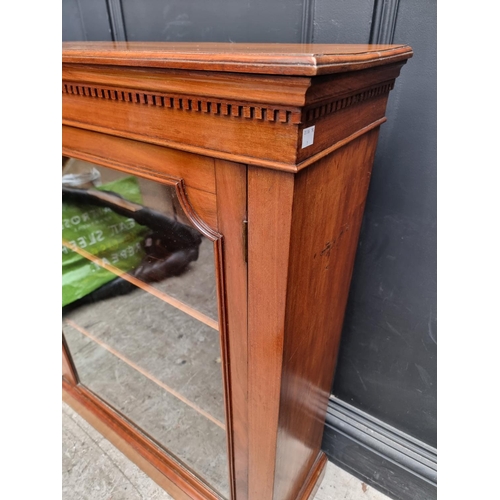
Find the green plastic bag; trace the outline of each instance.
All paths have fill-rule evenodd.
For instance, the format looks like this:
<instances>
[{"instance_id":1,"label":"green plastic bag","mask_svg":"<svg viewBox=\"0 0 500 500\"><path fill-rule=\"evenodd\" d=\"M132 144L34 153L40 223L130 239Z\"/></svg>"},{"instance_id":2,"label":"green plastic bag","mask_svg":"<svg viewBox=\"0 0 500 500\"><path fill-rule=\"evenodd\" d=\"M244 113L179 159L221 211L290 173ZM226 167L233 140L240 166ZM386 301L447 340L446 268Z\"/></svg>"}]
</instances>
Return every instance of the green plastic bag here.
<instances>
[{"instance_id":1,"label":"green plastic bag","mask_svg":"<svg viewBox=\"0 0 500 500\"><path fill-rule=\"evenodd\" d=\"M132 219L114 213L110 208L87 205L83 206L78 206L74 204L62 203L62 237L72 247L76 246L97 257L104 263L113 265L123 271L128 272L139 265L145 254L142 246L142 242L149 229L138 224ZM62 244L62 303L63 307L88 294L110 281L117 276ZM97 188L104 191L112 191L119 194L131 202L142 204L142 197L137 179L132 176L108 183Z\"/></svg>"}]
</instances>

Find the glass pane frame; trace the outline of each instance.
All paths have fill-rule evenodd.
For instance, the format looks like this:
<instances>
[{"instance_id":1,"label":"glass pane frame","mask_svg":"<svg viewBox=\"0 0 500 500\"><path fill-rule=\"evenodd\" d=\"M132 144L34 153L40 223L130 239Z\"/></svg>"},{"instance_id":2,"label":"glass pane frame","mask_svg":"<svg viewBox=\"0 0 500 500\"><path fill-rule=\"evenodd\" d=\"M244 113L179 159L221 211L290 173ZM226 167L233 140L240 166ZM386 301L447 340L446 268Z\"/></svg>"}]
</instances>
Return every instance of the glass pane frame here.
<instances>
[{"instance_id":1,"label":"glass pane frame","mask_svg":"<svg viewBox=\"0 0 500 500\"><path fill-rule=\"evenodd\" d=\"M232 498L233 483L232 479L234 467L231 450L231 431L232 423L231 418L229 388L228 341L227 337L223 287L224 285L222 253L222 235L212 228L200 218L190 204L183 180L163 174L153 173L145 169L119 166L107 161L97 161L93 157L91 161L97 166L103 166L124 174L134 175L143 179L147 179L174 188L177 201L189 223L204 236L213 243L218 321L211 324L202 318L198 317L203 322L219 332L220 351L222 374L224 412L226 425L223 427L226 434L227 457L228 465L227 471L228 487L224 497ZM160 444L132 421L80 382L66 341L63 335L63 355L66 359L66 374L71 370L74 379L67 378L70 383L76 383L79 390L87 391L114 411L118 417L124 419L135 428L138 433L161 447L163 452L181 468L191 472L202 483L209 489L214 491L215 496L219 497L220 493L214 490L214 486L187 465L173 453ZM71 157L86 161L90 160L72 152ZM172 305L182 310L182 304L175 303L175 299Z\"/></svg>"}]
</instances>

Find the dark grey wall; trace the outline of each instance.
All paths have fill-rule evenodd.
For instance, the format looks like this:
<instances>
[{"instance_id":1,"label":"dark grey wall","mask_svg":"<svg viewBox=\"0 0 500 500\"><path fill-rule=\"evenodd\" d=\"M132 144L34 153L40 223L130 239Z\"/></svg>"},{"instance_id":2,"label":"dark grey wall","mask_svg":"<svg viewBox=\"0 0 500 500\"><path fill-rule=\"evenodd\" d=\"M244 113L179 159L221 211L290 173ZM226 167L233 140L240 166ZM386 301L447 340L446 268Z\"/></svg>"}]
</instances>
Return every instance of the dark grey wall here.
<instances>
[{"instance_id":1,"label":"dark grey wall","mask_svg":"<svg viewBox=\"0 0 500 500\"><path fill-rule=\"evenodd\" d=\"M63 41L108 41L112 40L112 36L108 12L107 2L104 0L63 0L62 5L62 37Z\"/></svg>"},{"instance_id":2,"label":"dark grey wall","mask_svg":"<svg viewBox=\"0 0 500 500\"><path fill-rule=\"evenodd\" d=\"M312 41L315 43L368 43L374 6L374 0L316 0L312 2L314 15L313 16L313 28Z\"/></svg>"},{"instance_id":3,"label":"dark grey wall","mask_svg":"<svg viewBox=\"0 0 500 500\"><path fill-rule=\"evenodd\" d=\"M333 393L339 398L429 444L436 445L436 230L436 2L429 0L400 0L393 42L411 44L415 54L404 68L390 97L387 111L388 121L382 126L355 266Z\"/></svg>"}]
</instances>

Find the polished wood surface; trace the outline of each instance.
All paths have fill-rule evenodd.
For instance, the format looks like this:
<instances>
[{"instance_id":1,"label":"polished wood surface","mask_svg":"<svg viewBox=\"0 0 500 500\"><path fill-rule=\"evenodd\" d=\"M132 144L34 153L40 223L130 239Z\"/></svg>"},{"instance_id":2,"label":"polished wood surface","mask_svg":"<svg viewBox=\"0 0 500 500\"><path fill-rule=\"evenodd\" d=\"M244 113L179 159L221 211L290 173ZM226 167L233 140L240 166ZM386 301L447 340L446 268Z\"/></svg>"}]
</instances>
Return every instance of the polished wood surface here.
<instances>
[{"instance_id":1,"label":"polished wood surface","mask_svg":"<svg viewBox=\"0 0 500 500\"><path fill-rule=\"evenodd\" d=\"M247 362L248 354L247 337L248 333L247 316L247 278L245 221L247 220L247 177L246 166L225 161L216 160L216 182L218 198L218 225L223 236L223 249L224 285L223 295L229 299L223 302L226 308L225 315L227 323L221 326L227 328L228 350L228 360L226 364L229 391L227 397L227 403L231 416L226 420L232 424L229 443L230 447L229 453L233 456L231 473L234 477L234 485L233 498L244 500L248 499L248 377Z\"/></svg>"},{"instance_id":2,"label":"polished wood surface","mask_svg":"<svg viewBox=\"0 0 500 500\"><path fill-rule=\"evenodd\" d=\"M311 468L320 448L323 431L323 419L326 411L339 344L342 325L364 206L377 139L378 130L373 130L296 175L291 223L291 241L301 241L300 245L290 246L282 369L276 467L276 479L273 499L290 499Z\"/></svg>"},{"instance_id":3,"label":"polished wood surface","mask_svg":"<svg viewBox=\"0 0 500 500\"><path fill-rule=\"evenodd\" d=\"M300 114L299 109L274 107L263 109L259 106L244 106L241 101L231 102L208 102L188 98L186 102L166 95L154 100L155 105L149 105L150 94L145 94L144 102L127 100L125 96L133 93L123 89L114 100L105 93L93 92L94 88L89 86L87 93L71 93L72 86L67 87L69 91L64 93L63 104L64 124L119 136L175 147L179 144L201 148L199 152L212 156L213 152L221 151L227 154L227 159L235 159L234 154L250 158L259 150L266 159L290 163L294 163L297 140L297 126L291 126L294 118L298 124ZM203 102L207 105L206 111L197 111L190 108L189 100L202 108ZM248 119L245 115L246 109L250 115ZM192 134L195 126L197 134Z\"/></svg>"},{"instance_id":4,"label":"polished wood surface","mask_svg":"<svg viewBox=\"0 0 500 500\"><path fill-rule=\"evenodd\" d=\"M282 354L284 338L288 259L290 243L290 222L292 210L294 176L288 173L249 167L248 176L248 314L248 326L249 330L248 351L249 473L249 499L272 500L275 474L277 431L282 368Z\"/></svg>"},{"instance_id":5,"label":"polished wood surface","mask_svg":"<svg viewBox=\"0 0 500 500\"><path fill-rule=\"evenodd\" d=\"M68 349L68 348L63 335L62 340L62 373L63 379L66 379L70 384L76 385L78 382L75 369L72 362Z\"/></svg>"},{"instance_id":6,"label":"polished wood surface","mask_svg":"<svg viewBox=\"0 0 500 500\"><path fill-rule=\"evenodd\" d=\"M314 144L302 149L302 142L297 152L296 162L300 165L298 169L303 168L302 162L317 155L323 156L331 147L338 144L358 131L378 124L384 119L386 106L389 93L402 66L384 67L385 72L379 71L368 71L363 75L358 75L354 82L350 82L347 77L343 83L350 86L350 90L337 86L335 81L324 81L321 91L325 92L328 88L332 97L315 100L318 96L313 94L314 101L306 106L303 115L303 122L299 127L299 137L301 137L303 129L315 125ZM361 85L361 89L355 90L354 84Z\"/></svg>"},{"instance_id":7,"label":"polished wood surface","mask_svg":"<svg viewBox=\"0 0 500 500\"><path fill-rule=\"evenodd\" d=\"M317 77L287 77L276 75L240 75L210 72L192 75L187 80L180 70L164 69L153 69L145 80L143 69L133 68L98 67L69 64L63 64L63 123L72 128L87 130L243 163L292 172L304 168L325 151L333 148L359 130L376 126L384 117L387 97L405 61L399 61L347 73L338 73ZM315 125L315 142L309 147L302 147L303 129Z\"/></svg>"},{"instance_id":8,"label":"polished wood surface","mask_svg":"<svg viewBox=\"0 0 500 500\"><path fill-rule=\"evenodd\" d=\"M304 482L303 486L297 497L297 500L312 500L314 499L324 477L328 460L324 452L320 452L317 457L317 458Z\"/></svg>"},{"instance_id":9,"label":"polished wood surface","mask_svg":"<svg viewBox=\"0 0 500 500\"><path fill-rule=\"evenodd\" d=\"M279 102L283 105L300 106L304 104L304 93L308 86L309 78L272 75L225 73L209 71L197 72L190 72L187 79L185 71L172 69L168 70L148 67L148 77L145 81L141 68L113 66L102 66L71 64L63 64L62 77L64 82L73 82L85 85L94 85L105 88L116 87L143 91L147 93L180 96L199 96L201 100L209 98L233 101L239 101L244 95L246 102L255 102L264 105ZM282 84L277 88L276 83Z\"/></svg>"},{"instance_id":10,"label":"polished wood surface","mask_svg":"<svg viewBox=\"0 0 500 500\"><path fill-rule=\"evenodd\" d=\"M295 75L316 75L362 69L408 59L413 53L408 45L385 45L307 44L270 44L230 43L148 42L64 42L63 47L63 63L77 63L170 68L177 68L193 70Z\"/></svg>"},{"instance_id":11,"label":"polished wood surface","mask_svg":"<svg viewBox=\"0 0 500 500\"><path fill-rule=\"evenodd\" d=\"M219 320L217 327L220 333L231 500L306 500L312 498L327 464L320 446L358 238L380 125L384 123L388 96L406 60L413 55L409 46L246 44L87 43L65 43L63 50L63 154L175 186L178 200L194 227L215 243ZM68 351L63 349L64 388L67 400L176 498L215 499L219 496L202 480L155 445L142 433L78 383ZM314 126L314 139L310 145L303 144L303 131Z\"/></svg>"},{"instance_id":12,"label":"polished wood surface","mask_svg":"<svg viewBox=\"0 0 500 500\"><path fill-rule=\"evenodd\" d=\"M249 167L248 181L249 307L249 456L250 499L296 499L319 453L327 405L357 242L378 133L376 129L363 135L296 175Z\"/></svg>"},{"instance_id":13,"label":"polished wood surface","mask_svg":"<svg viewBox=\"0 0 500 500\"><path fill-rule=\"evenodd\" d=\"M175 181L182 179L187 187L216 194L214 162L212 158L195 155L187 154L182 151L160 147L145 143L133 141L111 135L102 134L79 128L63 126L62 130L63 150L66 156L79 157L86 160L120 170L138 169L141 176L149 176L155 178L163 177ZM109 155L110 151L113 151L113 155Z\"/></svg>"}]
</instances>

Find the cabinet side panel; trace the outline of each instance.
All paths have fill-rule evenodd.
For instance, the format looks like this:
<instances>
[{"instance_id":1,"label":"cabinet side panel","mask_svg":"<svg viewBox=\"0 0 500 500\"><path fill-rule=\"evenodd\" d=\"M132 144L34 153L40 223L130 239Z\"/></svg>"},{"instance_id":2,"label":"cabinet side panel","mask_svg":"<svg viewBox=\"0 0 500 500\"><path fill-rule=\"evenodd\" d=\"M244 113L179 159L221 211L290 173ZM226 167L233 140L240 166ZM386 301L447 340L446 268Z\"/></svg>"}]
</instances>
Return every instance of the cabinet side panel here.
<instances>
[{"instance_id":1,"label":"cabinet side panel","mask_svg":"<svg viewBox=\"0 0 500 500\"><path fill-rule=\"evenodd\" d=\"M276 449L285 319L286 290L294 178L293 174L252 167L248 167L248 352L249 359L248 374L249 447L249 500L272 500L273 496Z\"/></svg>"},{"instance_id":2,"label":"cabinet side panel","mask_svg":"<svg viewBox=\"0 0 500 500\"><path fill-rule=\"evenodd\" d=\"M223 256L224 286L222 299L225 303L227 335L225 335L229 357L225 364L228 389L226 400L231 420L230 433L228 441L230 457L233 500L248 500L248 434L247 385L247 267L245 259L244 223L246 219L247 187L247 174L245 165L216 159L215 163L218 210L217 215L219 228L223 236Z\"/></svg>"},{"instance_id":3,"label":"cabinet side panel","mask_svg":"<svg viewBox=\"0 0 500 500\"><path fill-rule=\"evenodd\" d=\"M298 493L320 449L328 400L338 349L342 325L362 217L378 135L378 127L322 159L297 175L293 205L290 258L289 263L282 378L274 493L273 500L294 500Z\"/></svg>"},{"instance_id":4,"label":"cabinet side panel","mask_svg":"<svg viewBox=\"0 0 500 500\"><path fill-rule=\"evenodd\" d=\"M194 188L186 187L185 189L189 203L198 216L211 228L217 231L218 230L217 215L217 206L216 195L212 193Z\"/></svg>"},{"instance_id":5,"label":"cabinet side panel","mask_svg":"<svg viewBox=\"0 0 500 500\"><path fill-rule=\"evenodd\" d=\"M360 130L384 119L389 89L387 87L387 93L371 98L364 102L355 104L315 120L304 123L301 130L315 124L314 139L314 143L310 146L299 149L297 161L300 162L305 160L311 156L324 150L356 133ZM338 101L343 102L349 98ZM309 112L305 111L306 117Z\"/></svg>"}]
</instances>

